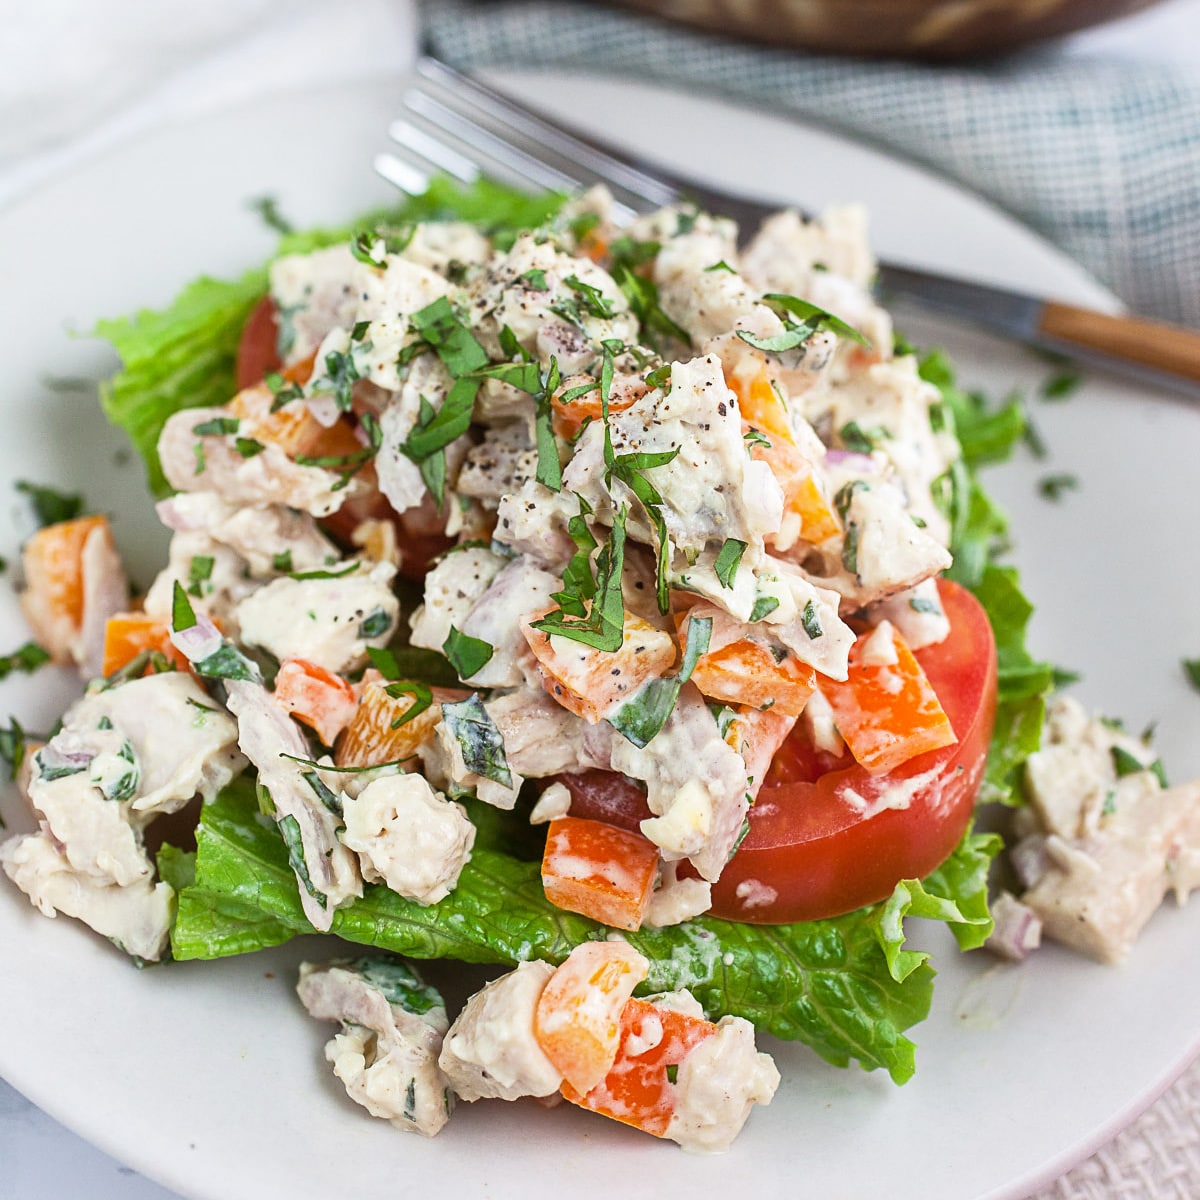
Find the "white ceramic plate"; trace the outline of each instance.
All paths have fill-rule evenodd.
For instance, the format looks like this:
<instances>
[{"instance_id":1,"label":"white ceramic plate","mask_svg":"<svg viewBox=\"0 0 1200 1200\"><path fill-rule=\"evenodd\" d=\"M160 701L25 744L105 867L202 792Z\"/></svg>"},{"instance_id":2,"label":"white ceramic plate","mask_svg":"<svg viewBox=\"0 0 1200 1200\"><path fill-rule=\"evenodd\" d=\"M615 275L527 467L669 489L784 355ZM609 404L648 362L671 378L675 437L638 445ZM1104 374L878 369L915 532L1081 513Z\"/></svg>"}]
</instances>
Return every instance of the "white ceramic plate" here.
<instances>
[{"instance_id":1,"label":"white ceramic plate","mask_svg":"<svg viewBox=\"0 0 1200 1200\"><path fill-rule=\"evenodd\" d=\"M543 1196L658 1198L667 1180L680 1195L742 1194L942 1200L1022 1196L1100 1144L1168 1084L1200 1044L1194 997L1200 993L1200 905L1158 915L1127 966L1114 971L1049 948L1019 970L956 956L940 938L935 1012L914 1034L920 1047L916 1080L899 1090L879 1074L833 1070L800 1046L772 1044L785 1084L728 1156L702 1160L565 1106L547 1112L530 1103L461 1105L446 1132L430 1143L369 1119L343 1096L321 1059L328 1030L305 1017L291 992L296 961L331 950L319 940L220 964L182 964L140 973L78 924L41 919L4 880L0 885L0 1073L84 1137L182 1194L216 1200L306 1199L337 1194ZM243 206L247 197L272 191L296 222L342 219L387 195L366 167L399 91L396 82L274 100L143 140L0 214L0 275L6 290L0 475L78 486L94 506L111 511L137 580L148 580L164 545L142 496L140 467L118 462L121 437L106 429L89 396L52 387L45 375L100 377L111 363L103 347L68 335L104 316L162 303L198 271L227 275L261 259L272 241ZM1040 608L1033 634L1037 650L1083 672L1082 698L1139 724L1156 716L1168 768L1179 777L1200 772L1200 700L1185 687L1177 660L1200 653L1194 482L1200 451L1200 414L1096 379L1066 404L1033 406L1053 459L1013 463L989 479L1013 512L1019 561ZM811 130L695 99L577 80L522 79L529 93L679 165L752 182L809 206L855 197L871 204L882 251L1106 306L1112 302L1078 270L1021 228L962 193L891 160ZM1019 350L910 318L905 325L919 337L951 346L968 381L996 391L1035 386L1048 370ZM33 729L49 725L69 694L69 681L46 672L0 684L0 713L15 712ZM1036 479L1051 470L1076 472L1082 488L1054 506L1036 496ZM29 525L14 497L0 551L11 559ZM24 637L7 587L0 596L0 646ZM11 828L25 823L12 794L0 801Z\"/></svg>"}]
</instances>

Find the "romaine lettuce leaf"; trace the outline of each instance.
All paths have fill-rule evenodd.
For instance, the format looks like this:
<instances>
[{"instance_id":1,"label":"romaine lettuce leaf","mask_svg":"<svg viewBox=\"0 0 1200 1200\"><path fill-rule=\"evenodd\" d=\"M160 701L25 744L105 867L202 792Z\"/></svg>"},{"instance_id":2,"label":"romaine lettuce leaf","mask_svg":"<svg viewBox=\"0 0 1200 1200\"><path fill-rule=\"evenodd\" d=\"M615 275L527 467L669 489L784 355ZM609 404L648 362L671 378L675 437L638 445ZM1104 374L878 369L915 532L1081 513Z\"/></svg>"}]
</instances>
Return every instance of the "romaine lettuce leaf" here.
<instances>
[{"instance_id":1,"label":"romaine lettuce leaf","mask_svg":"<svg viewBox=\"0 0 1200 1200\"><path fill-rule=\"evenodd\" d=\"M903 915L931 915L979 931L987 918L980 912L981 842L976 838L928 880L886 903L828 920L781 926L752 926L703 917L675 927L623 934L652 961L644 992L688 986L710 1015L739 1014L775 1036L804 1041L831 1063L886 1069L898 1083L912 1076L915 1050L905 1031L928 1015L933 973L922 957L903 959ZM488 836L463 870L457 889L436 906L421 907L382 887L368 885L361 900L334 914L332 934L415 958L448 958L510 966L535 956L559 963L576 944L608 936L607 927L549 904L541 887L540 865L487 847L499 839ZM182 889L172 943L176 959L215 958L280 943L293 934L314 932L303 914L286 850L276 830L258 819L253 783L244 777L204 809L197 834L195 883Z\"/></svg>"}]
</instances>

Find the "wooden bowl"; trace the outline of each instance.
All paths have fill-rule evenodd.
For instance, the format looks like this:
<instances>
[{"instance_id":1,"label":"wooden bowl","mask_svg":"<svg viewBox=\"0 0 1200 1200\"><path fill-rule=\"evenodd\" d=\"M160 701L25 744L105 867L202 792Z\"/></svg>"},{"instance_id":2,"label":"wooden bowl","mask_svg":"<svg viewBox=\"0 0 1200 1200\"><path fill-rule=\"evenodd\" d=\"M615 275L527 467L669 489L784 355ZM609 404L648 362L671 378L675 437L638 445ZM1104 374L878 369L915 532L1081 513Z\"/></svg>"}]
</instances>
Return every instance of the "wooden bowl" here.
<instances>
[{"instance_id":1,"label":"wooden bowl","mask_svg":"<svg viewBox=\"0 0 1200 1200\"><path fill-rule=\"evenodd\" d=\"M623 4L673 21L774 45L796 47L823 53L938 60L998 54L1150 7L1156 0L618 0Z\"/></svg>"}]
</instances>

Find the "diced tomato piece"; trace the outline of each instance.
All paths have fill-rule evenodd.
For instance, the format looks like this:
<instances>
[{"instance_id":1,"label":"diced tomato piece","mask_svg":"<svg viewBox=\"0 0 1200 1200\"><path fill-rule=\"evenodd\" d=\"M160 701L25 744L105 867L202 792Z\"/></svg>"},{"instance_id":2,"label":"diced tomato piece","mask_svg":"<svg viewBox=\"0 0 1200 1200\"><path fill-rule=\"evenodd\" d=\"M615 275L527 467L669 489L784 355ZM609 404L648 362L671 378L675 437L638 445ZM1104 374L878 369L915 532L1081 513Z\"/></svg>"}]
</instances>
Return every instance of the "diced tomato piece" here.
<instances>
[{"instance_id":1,"label":"diced tomato piece","mask_svg":"<svg viewBox=\"0 0 1200 1200\"><path fill-rule=\"evenodd\" d=\"M561 705L593 724L602 719L616 705L633 696L648 679L668 674L676 658L676 646L671 636L631 613L624 614L623 644L619 650L608 652L562 637L556 637L531 627L543 614L536 614L521 623L521 629L537 660L544 688Z\"/></svg>"},{"instance_id":2,"label":"diced tomato piece","mask_svg":"<svg viewBox=\"0 0 1200 1200\"><path fill-rule=\"evenodd\" d=\"M597 821L565 816L550 822L542 863L541 877L546 896L556 907L581 914L616 928L638 930L650 904L658 867L658 848L643 836Z\"/></svg>"},{"instance_id":3,"label":"diced tomato piece","mask_svg":"<svg viewBox=\"0 0 1200 1200\"><path fill-rule=\"evenodd\" d=\"M848 680L837 681L822 677L819 688L832 707L837 728L856 761L873 775L887 772L922 753L951 745L958 739L930 681L897 630L889 625L860 635L850 652ZM886 661L878 661L880 648Z\"/></svg>"},{"instance_id":4,"label":"diced tomato piece","mask_svg":"<svg viewBox=\"0 0 1200 1200\"><path fill-rule=\"evenodd\" d=\"M358 703L354 690L346 680L318 665L300 658L283 661L277 673L274 690L275 699L298 720L315 730L324 745L331 746L356 714Z\"/></svg>"},{"instance_id":5,"label":"diced tomato piece","mask_svg":"<svg viewBox=\"0 0 1200 1200\"><path fill-rule=\"evenodd\" d=\"M278 324L276 307L270 295L264 295L250 312L243 330L237 351L236 366L236 380L239 390L259 383L269 371L277 369L280 363L277 346L278 338Z\"/></svg>"},{"instance_id":6,"label":"diced tomato piece","mask_svg":"<svg viewBox=\"0 0 1200 1200\"><path fill-rule=\"evenodd\" d=\"M647 976L649 964L643 955L623 941L587 942L575 947L550 978L535 1009L534 1032L543 1052L572 1088L585 1094L603 1080L611 1068L619 1046L621 1012L636 986Z\"/></svg>"},{"instance_id":7,"label":"diced tomato piece","mask_svg":"<svg viewBox=\"0 0 1200 1200\"><path fill-rule=\"evenodd\" d=\"M620 1043L614 1063L605 1078L588 1092L582 1094L565 1082L559 1090L568 1101L660 1137L666 1133L676 1106L676 1080L679 1067L698 1045L717 1031L712 1022L632 997L621 1012Z\"/></svg>"},{"instance_id":8,"label":"diced tomato piece","mask_svg":"<svg viewBox=\"0 0 1200 1200\"><path fill-rule=\"evenodd\" d=\"M767 463L784 493L785 510L800 520L800 536L810 543L818 543L841 532L841 525L833 506L814 474L813 465L804 457L796 443L783 403L773 387L765 366L761 366L756 373L748 376L736 371L729 374L726 381L738 398L744 434L754 430L763 435L769 446L756 441L750 445L751 458Z\"/></svg>"},{"instance_id":9,"label":"diced tomato piece","mask_svg":"<svg viewBox=\"0 0 1200 1200\"><path fill-rule=\"evenodd\" d=\"M440 718L440 704L434 703L405 723L397 724L417 701L411 693L392 697L387 694L388 681L373 680L364 684L358 706L344 731L337 740L334 757L338 767L360 767L408 758L431 736Z\"/></svg>"},{"instance_id":10,"label":"diced tomato piece","mask_svg":"<svg viewBox=\"0 0 1200 1200\"><path fill-rule=\"evenodd\" d=\"M36 532L25 544L22 551L23 570L27 586L21 597L21 607L40 644L60 663L70 661L72 643L81 630L84 605L84 549L92 535L105 537L112 546L112 534L107 518L102 515L92 515L50 525Z\"/></svg>"},{"instance_id":11,"label":"diced tomato piece","mask_svg":"<svg viewBox=\"0 0 1200 1200\"><path fill-rule=\"evenodd\" d=\"M106 622L103 655L102 675L108 676L126 666L140 654L149 651L160 652L180 670L191 670L191 663L170 641L170 630L166 622L156 620L141 612L118 613Z\"/></svg>"},{"instance_id":12,"label":"diced tomato piece","mask_svg":"<svg viewBox=\"0 0 1200 1200\"><path fill-rule=\"evenodd\" d=\"M802 712L817 685L816 672L787 651L778 658L772 647L752 636L725 641L721 611L709 605L698 605L676 617L681 640L685 645L691 618L708 617L714 621L710 649L698 658L691 680L703 695L726 704L748 706L754 708L771 707L784 714L795 717Z\"/></svg>"}]
</instances>

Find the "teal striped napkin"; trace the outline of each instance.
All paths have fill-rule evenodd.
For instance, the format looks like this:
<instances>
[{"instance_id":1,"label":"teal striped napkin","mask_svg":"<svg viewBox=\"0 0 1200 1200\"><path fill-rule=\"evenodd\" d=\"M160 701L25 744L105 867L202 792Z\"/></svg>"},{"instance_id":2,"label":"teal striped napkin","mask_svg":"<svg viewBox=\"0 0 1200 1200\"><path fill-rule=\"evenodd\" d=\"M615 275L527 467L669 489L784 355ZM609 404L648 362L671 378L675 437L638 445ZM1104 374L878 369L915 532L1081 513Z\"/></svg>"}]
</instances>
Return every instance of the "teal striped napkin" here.
<instances>
[{"instance_id":1,"label":"teal striped napkin","mask_svg":"<svg viewBox=\"0 0 1200 1200\"><path fill-rule=\"evenodd\" d=\"M461 68L492 66L564 68L645 78L789 112L918 161L985 196L1056 243L1140 313L1200 326L1200 68L1118 61L1071 60L1042 50L984 65L934 66L821 57L683 30L640 16L562 0L424 0L421 11L430 45L440 57Z\"/></svg>"}]
</instances>

